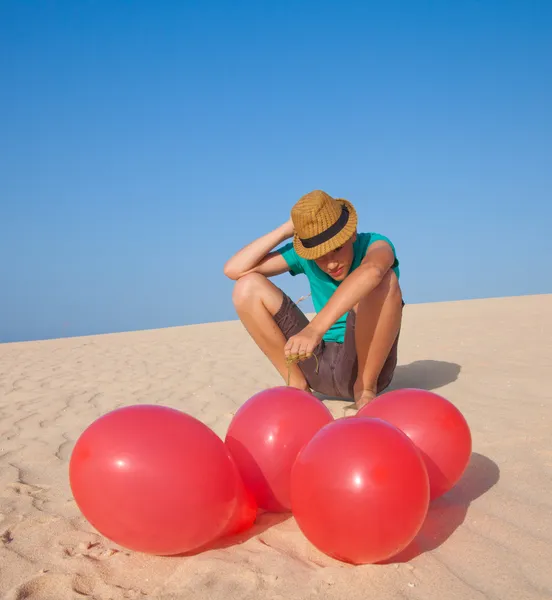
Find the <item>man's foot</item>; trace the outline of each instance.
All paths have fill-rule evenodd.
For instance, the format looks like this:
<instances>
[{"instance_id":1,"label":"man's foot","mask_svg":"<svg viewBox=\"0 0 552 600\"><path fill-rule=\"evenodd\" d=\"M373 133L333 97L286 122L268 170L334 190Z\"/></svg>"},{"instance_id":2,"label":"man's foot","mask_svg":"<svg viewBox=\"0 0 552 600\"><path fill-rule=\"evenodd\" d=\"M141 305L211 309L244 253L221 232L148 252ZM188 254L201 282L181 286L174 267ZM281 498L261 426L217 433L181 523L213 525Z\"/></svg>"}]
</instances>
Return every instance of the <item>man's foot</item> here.
<instances>
[{"instance_id":1,"label":"man's foot","mask_svg":"<svg viewBox=\"0 0 552 600\"><path fill-rule=\"evenodd\" d=\"M313 395L314 395L314 393L312 389L309 386L293 385L293 383L290 383L288 387L293 387L300 390L310 394Z\"/></svg>"},{"instance_id":2,"label":"man's foot","mask_svg":"<svg viewBox=\"0 0 552 600\"><path fill-rule=\"evenodd\" d=\"M355 401L356 409L359 410L364 406L372 401L376 396L377 392L373 390L362 390L355 394Z\"/></svg>"}]
</instances>

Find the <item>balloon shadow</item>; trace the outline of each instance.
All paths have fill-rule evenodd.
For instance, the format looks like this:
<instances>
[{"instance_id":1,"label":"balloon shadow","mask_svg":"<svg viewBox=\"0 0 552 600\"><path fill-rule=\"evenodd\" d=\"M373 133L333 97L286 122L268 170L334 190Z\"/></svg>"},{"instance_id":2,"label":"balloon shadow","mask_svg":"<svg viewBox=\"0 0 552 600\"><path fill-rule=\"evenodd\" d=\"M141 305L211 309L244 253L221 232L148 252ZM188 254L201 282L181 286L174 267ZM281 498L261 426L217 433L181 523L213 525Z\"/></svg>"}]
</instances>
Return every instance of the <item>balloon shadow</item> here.
<instances>
[{"instance_id":1,"label":"balloon shadow","mask_svg":"<svg viewBox=\"0 0 552 600\"><path fill-rule=\"evenodd\" d=\"M174 558L190 557L198 555L208 551L217 550L237 546L260 534L274 526L286 521L292 517L291 512L285 513L272 513L259 511L256 520L252 527L245 531L234 535L221 537L206 545L191 551L184 553L173 555Z\"/></svg>"},{"instance_id":2,"label":"balloon shadow","mask_svg":"<svg viewBox=\"0 0 552 600\"><path fill-rule=\"evenodd\" d=\"M379 564L405 563L425 553L436 549L448 539L464 521L470 504L488 491L499 481L500 475L499 467L492 460L478 453L473 453L463 476L457 484L444 495L431 502L427 516L419 533L410 545L397 555Z\"/></svg>"}]
</instances>

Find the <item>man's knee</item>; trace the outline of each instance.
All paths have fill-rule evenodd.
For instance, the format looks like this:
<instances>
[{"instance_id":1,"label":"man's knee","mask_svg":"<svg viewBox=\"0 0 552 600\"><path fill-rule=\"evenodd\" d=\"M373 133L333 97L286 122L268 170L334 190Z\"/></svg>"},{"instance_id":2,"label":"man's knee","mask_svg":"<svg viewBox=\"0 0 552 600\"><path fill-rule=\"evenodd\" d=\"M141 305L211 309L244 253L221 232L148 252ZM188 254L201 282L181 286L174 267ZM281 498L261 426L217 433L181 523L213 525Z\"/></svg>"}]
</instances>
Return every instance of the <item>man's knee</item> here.
<instances>
[{"instance_id":1,"label":"man's knee","mask_svg":"<svg viewBox=\"0 0 552 600\"><path fill-rule=\"evenodd\" d=\"M232 297L234 306L237 310L250 308L256 303L262 304L273 316L278 312L281 307L283 299L283 292L263 275L256 273L250 273L237 280L235 284Z\"/></svg>"},{"instance_id":2,"label":"man's knee","mask_svg":"<svg viewBox=\"0 0 552 600\"><path fill-rule=\"evenodd\" d=\"M384 279L386 278L388 279L386 287L388 296L392 296L397 299L402 300L402 290L401 290L398 278L396 274L393 270L389 270L386 275Z\"/></svg>"},{"instance_id":3,"label":"man's knee","mask_svg":"<svg viewBox=\"0 0 552 600\"><path fill-rule=\"evenodd\" d=\"M258 273L250 273L238 279L234 285L232 297L233 302L236 307L245 305L255 298L258 298L261 289L266 280L264 276Z\"/></svg>"},{"instance_id":4,"label":"man's knee","mask_svg":"<svg viewBox=\"0 0 552 600\"><path fill-rule=\"evenodd\" d=\"M396 274L393 270L389 270L384 276L381 281L364 299L371 303L374 300L379 301L395 300L402 304L402 291ZM360 301L354 308L355 312L357 312Z\"/></svg>"}]
</instances>

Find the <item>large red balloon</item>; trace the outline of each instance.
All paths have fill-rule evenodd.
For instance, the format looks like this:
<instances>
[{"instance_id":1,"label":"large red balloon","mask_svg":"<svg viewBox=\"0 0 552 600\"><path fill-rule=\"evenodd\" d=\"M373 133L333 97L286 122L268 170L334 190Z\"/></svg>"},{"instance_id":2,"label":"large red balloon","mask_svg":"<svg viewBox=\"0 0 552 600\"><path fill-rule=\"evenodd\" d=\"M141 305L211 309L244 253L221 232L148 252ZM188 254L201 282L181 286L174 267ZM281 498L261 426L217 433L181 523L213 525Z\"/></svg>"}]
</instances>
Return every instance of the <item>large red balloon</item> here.
<instances>
[{"instance_id":1,"label":"large red balloon","mask_svg":"<svg viewBox=\"0 0 552 600\"><path fill-rule=\"evenodd\" d=\"M429 487L427 473L419 452L404 433L384 421L354 416L339 419L321 429L298 455L291 476L291 497L293 514L304 535L321 551L334 558L354 564L376 563L392 557L408 546L420 530L427 513L429 501Z\"/></svg>"},{"instance_id":2,"label":"large red balloon","mask_svg":"<svg viewBox=\"0 0 552 600\"><path fill-rule=\"evenodd\" d=\"M178 410L162 406L139 405L121 408L104 415L91 424L78 439L71 457L69 474L71 488L76 502L85 517L104 536L131 550L162 555L178 554L197 549L224 534L236 512L240 481L223 441L209 428L198 420Z\"/></svg>"},{"instance_id":3,"label":"large red balloon","mask_svg":"<svg viewBox=\"0 0 552 600\"><path fill-rule=\"evenodd\" d=\"M313 395L292 387L279 386L262 391L249 398L238 410L231 421L225 440L227 446L237 465L246 487L252 492L259 507L270 512L287 512L291 509L290 496L290 471L299 451L320 428L333 420L330 410Z\"/></svg>"},{"instance_id":4,"label":"large red balloon","mask_svg":"<svg viewBox=\"0 0 552 600\"><path fill-rule=\"evenodd\" d=\"M357 416L381 418L393 424L407 434L421 452L426 464L430 482L430 496L432 500L444 494L456 484L465 471L471 455L472 445L470 429L462 413L448 400L433 392L412 388L408 388L384 393L358 411Z\"/></svg>"}]
</instances>

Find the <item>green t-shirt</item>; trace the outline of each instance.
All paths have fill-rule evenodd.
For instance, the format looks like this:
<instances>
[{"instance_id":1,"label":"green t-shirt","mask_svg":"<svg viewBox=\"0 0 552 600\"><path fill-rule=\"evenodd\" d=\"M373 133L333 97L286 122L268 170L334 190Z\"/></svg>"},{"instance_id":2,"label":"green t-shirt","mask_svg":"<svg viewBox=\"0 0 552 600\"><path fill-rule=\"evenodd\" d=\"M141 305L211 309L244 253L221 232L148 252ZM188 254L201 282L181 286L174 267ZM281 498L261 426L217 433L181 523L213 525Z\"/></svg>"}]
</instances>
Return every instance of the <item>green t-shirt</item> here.
<instances>
[{"instance_id":1,"label":"green t-shirt","mask_svg":"<svg viewBox=\"0 0 552 600\"><path fill-rule=\"evenodd\" d=\"M289 271L291 275L305 274L309 281L314 308L317 313L323 308L340 284L318 267L315 261L303 259L294 250L292 241L283 246L279 250L289 266ZM350 273L360 265L366 254L368 247L373 243L380 240L386 241L391 247L395 256L395 261L392 267L398 277L400 277L399 263L394 246L388 238L378 233L358 233L353 245L354 257ZM324 334L324 341L343 343L345 335L347 312Z\"/></svg>"}]
</instances>

